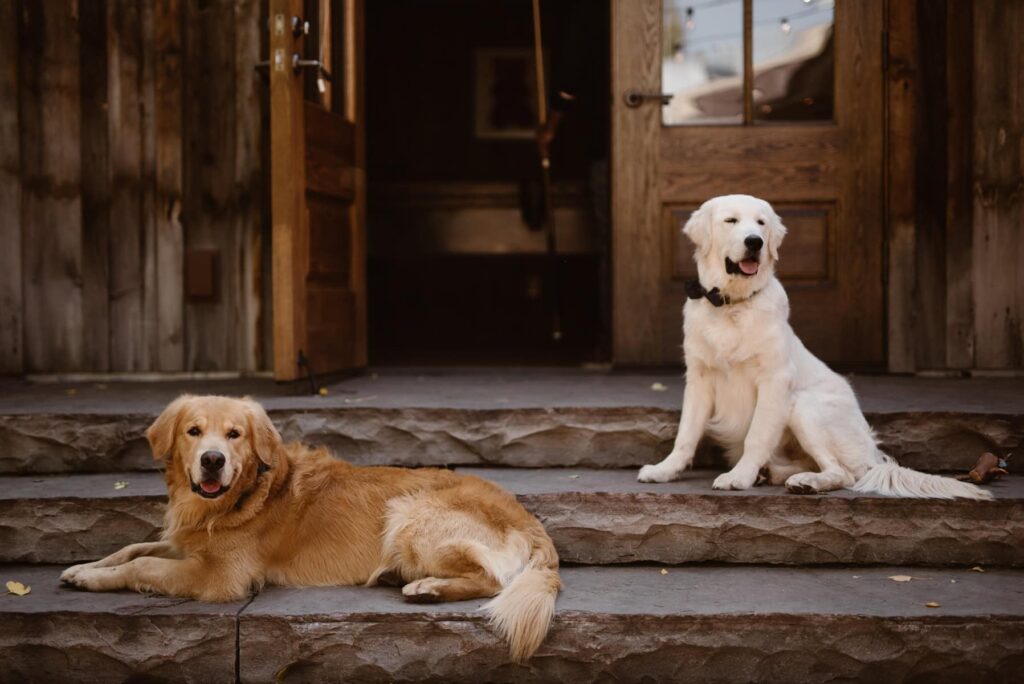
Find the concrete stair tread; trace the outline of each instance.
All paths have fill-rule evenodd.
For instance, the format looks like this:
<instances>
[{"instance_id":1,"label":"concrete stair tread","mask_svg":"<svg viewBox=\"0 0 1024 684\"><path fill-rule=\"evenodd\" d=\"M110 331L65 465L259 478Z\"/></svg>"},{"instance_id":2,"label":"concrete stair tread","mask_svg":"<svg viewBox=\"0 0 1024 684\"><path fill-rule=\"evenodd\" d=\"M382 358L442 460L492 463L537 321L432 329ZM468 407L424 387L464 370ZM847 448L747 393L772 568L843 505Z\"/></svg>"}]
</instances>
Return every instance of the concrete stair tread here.
<instances>
[{"instance_id":1,"label":"concrete stair tread","mask_svg":"<svg viewBox=\"0 0 1024 684\"><path fill-rule=\"evenodd\" d=\"M997 497L995 502L895 499L844 491L812 496L793 496L780 487L760 487L744 492L711 490L714 472L690 471L679 483L638 484L633 470L461 468L457 472L479 475L507 487L544 523L565 562L592 564L651 562L673 563L696 562L765 563L789 565L842 563L1024 566L1024 478L1011 476L988 487ZM96 559L132 542L158 537L167 495L159 473L114 473L102 474L0 477L0 562L71 562ZM114 489L120 479L128 483L124 489Z\"/></svg>"},{"instance_id":2,"label":"concrete stair tread","mask_svg":"<svg viewBox=\"0 0 1024 684\"><path fill-rule=\"evenodd\" d=\"M665 680L687 674L694 680L712 677L719 681L821 681L839 676L891 682L929 675L934 680L981 679L1009 682L1018 671L1024 638L1024 571L991 569L985 572L900 566L871 568L675 567L664 569L652 566L562 568L564 585L550 635L534 659L524 667L507 663L504 646L478 610L480 601L424 606L403 603L396 588L267 588L249 603L220 605L120 593L93 594L58 586L59 566L5 565L0 573L33 586L28 597L0 597L0 679L39 678L38 647L64 648L65 658L49 659L50 674L118 681L128 672L158 674L191 682L233 679L236 657L241 681L397 681L427 678L436 681L581 681L601 676L623 681ZM892 575L911 575L911 582L890 581Z\"/></svg>"},{"instance_id":3,"label":"concrete stair tread","mask_svg":"<svg viewBox=\"0 0 1024 684\"><path fill-rule=\"evenodd\" d=\"M144 431L169 400L186 390L198 393L250 394L263 401L285 438L326 446L352 462L366 464L625 468L658 461L670 451L677 427L684 384L679 372L641 373L503 369L499 371L379 371L329 385L327 396L308 396L304 384L277 385L268 380L102 384L36 384L0 379L0 473L108 472L157 469L144 436ZM852 378L868 418L886 450L905 465L924 470L968 470L982 451L1011 452L1024 445L1024 381L1017 379L954 379L859 376ZM721 466L714 449L703 447L698 454L698 467Z\"/></svg>"},{"instance_id":4,"label":"concrete stair tread","mask_svg":"<svg viewBox=\"0 0 1024 684\"><path fill-rule=\"evenodd\" d=\"M13 379L0 379L0 414L155 414L182 392L253 396L271 410L341 408L411 408L501 410L528 408L606 408L635 407L679 409L684 383L681 370L623 371L530 368L470 369L417 369L387 368L328 383L326 396L310 396L306 382L280 384L264 378L146 382L68 382L34 383ZM943 412L1024 415L1024 379L999 377L939 378L876 375L849 375L865 413ZM651 389L658 382L665 390Z\"/></svg>"}]
</instances>

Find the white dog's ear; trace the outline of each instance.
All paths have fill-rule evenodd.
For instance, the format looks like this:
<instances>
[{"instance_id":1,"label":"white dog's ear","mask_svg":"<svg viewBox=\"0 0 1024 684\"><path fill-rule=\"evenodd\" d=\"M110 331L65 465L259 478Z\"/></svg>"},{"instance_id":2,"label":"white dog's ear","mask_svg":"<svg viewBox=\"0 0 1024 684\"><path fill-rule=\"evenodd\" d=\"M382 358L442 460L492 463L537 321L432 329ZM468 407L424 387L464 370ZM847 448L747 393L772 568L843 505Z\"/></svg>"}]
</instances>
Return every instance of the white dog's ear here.
<instances>
[{"instance_id":1,"label":"white dog's ear","mask_svg":"<svg viewBox=\"0 0 1024 684\"><path fill-rule=\"evenodd\" d=\"M767 243L770 256L774 261L778 261L778 251L784 238L787 233L787 229L782 222L780 217L772 210L767 229Z\"/></svg>"},{"instance_id":2,"label":"white dog's ear","mask_svg":"<svg viewBox=\"0 0 1024 684\"><path fill-rule=\"evenodd\" d=\"M683 232L694 244L698 249L699 256L705 256L709 251L711 247L711 212L702 208L693 212L683 228Z\"/></svg>"}]
</instances>

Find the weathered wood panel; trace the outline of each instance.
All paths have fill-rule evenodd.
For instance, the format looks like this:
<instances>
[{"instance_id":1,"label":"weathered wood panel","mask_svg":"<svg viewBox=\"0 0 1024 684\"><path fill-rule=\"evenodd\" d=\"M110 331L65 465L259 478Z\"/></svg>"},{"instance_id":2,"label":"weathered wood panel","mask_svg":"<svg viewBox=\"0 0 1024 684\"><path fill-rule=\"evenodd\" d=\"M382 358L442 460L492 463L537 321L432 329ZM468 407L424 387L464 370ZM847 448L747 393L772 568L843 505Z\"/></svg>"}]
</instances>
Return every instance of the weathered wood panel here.
<instances>
[{"instance_id":1,"label":"weathered wood panel","mask_svg":"<svg viewBox=\"0 0 1024 684\"><path fill-rule=\"evenodd\" d=\"M0 253L0 374L19 373L22 369L22 293L21 270L21 173L19 141L18 90L18 9L16 0L0 0L0 243L5 247Z\"/></svg>"},{"instance_id":2,"label":"weathered wood panel","mask_svg":"<svg viewBox=\"0 0 1024 684\"><path fill-rule=\"evenodd\" d=\"M183 190L183 118L182 109L183 81L182 64L184 15L181 0L157 0L154 17L154 39L157 58L155 69L155 189L156 294L157 317L155 371L180 371L185 369L184 302L184 233L181 221Z\"/></svg>"},{"instance_id":3,"label":"weathered wood panel","mask_svg":"<svg viewBox=\"0 0 1024 684\"><path fill-rule=\"evenodd\" d=\"M19 104L22 180L24 369L30 371L80 370L83 366L82 246L79 49L77 1L23 2L19 35Z\"/></svg>"},{"instance_id":4,"label":"weathered wood panel","mask_svg":"<svg viewBox=\"0 0 1024 684\"><path fill-rule=\"evenodd\" d=\"M108 119L110 195L110 256L109 267L110 347L111 369L117 371L134 371L147 369L143 320L143 294L142 262L145 232L142 219L143 151L142 109L140 105L142 56L140 5L134 0L109 0L107 8L108 54Z\"/></svg>"},{"instance_id":5,"label":"weathered wood panel","mask_svg":"<svg viewBox=\"0 0 1024 684\"><path fill-rule=\"evenodd\" d=\"M106 371L110 370L109 265L110 235L110 178L108 160L108 117L107 0L98 0L79 5L81 92L81 151L82 167L88 171L82 174L82 255L84 350L83 368L92 371Z\"/></svg>"},{"instance_id":6,"label":"weathered wood panel","mask_svg":"<svg viewBox=\"0 0 1024 684\"><path fill-rule=\"evenodd\" d=\"M1024 271L1024 241L1021 228L1024 223L1024 43L1020 40L1024 30L1024 3L978 0L974 4L974 130L973 275L976 366L980 368L1024 368Z\"/></svg>"}]
</instances>

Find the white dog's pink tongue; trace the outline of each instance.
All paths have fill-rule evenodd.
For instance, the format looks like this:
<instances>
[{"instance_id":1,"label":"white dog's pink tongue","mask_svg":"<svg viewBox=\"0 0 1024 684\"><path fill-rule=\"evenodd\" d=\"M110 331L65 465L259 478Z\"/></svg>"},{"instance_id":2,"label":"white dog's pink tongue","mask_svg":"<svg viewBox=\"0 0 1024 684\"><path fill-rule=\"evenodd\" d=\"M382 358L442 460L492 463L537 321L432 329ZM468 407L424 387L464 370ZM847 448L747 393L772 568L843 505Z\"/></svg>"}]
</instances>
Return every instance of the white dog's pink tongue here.
<instances>
[{"instance_id":1,"label":"white dog's pink tongue","mask_svg":"<svg viewBox=\"0 0 1024 684\"><path fill-rule=\"evenodd\" d=\"M739 266L743 273L749 275L753 275L757 273L759 268L759 262L753 259L746 259L739 262Z\"/></svg>"},{"instance_id":2,"label":"white dog's pink tongue","mask_svg":"<svg viewBox=\"0 0 1024 684\"><path fill-rule=\"evenodd\" d=\"M215 481L207 481L203 480L200 484L202 490L207 493L214 493L220 490L221 486L219 482Z\"/></svg>"}]
</instances>

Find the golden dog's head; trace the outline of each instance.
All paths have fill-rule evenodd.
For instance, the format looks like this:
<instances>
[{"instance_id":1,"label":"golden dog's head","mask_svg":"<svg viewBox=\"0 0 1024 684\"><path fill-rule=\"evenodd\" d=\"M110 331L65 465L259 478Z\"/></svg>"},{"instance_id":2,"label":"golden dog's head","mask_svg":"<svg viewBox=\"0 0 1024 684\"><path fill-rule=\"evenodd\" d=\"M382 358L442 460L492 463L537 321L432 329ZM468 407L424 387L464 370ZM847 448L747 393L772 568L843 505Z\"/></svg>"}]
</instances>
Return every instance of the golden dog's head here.
<instances>
[{"instance_id":1,"label":"golden dog's head","mask_svg":"<svg viewBox=\"0 0 1024 684\"><path fill-rule=\"evenodd\" d=\"M251 484L262 472L274 467L281 444L280 435L261 406L249 398L238 399L219 396L201 396L183 395L169 405L146 432L155 460L167 459L167 479L172 495L186 483L195 496L208 501L237 498L238 490Z\"/></svg>"}]
</instances>

